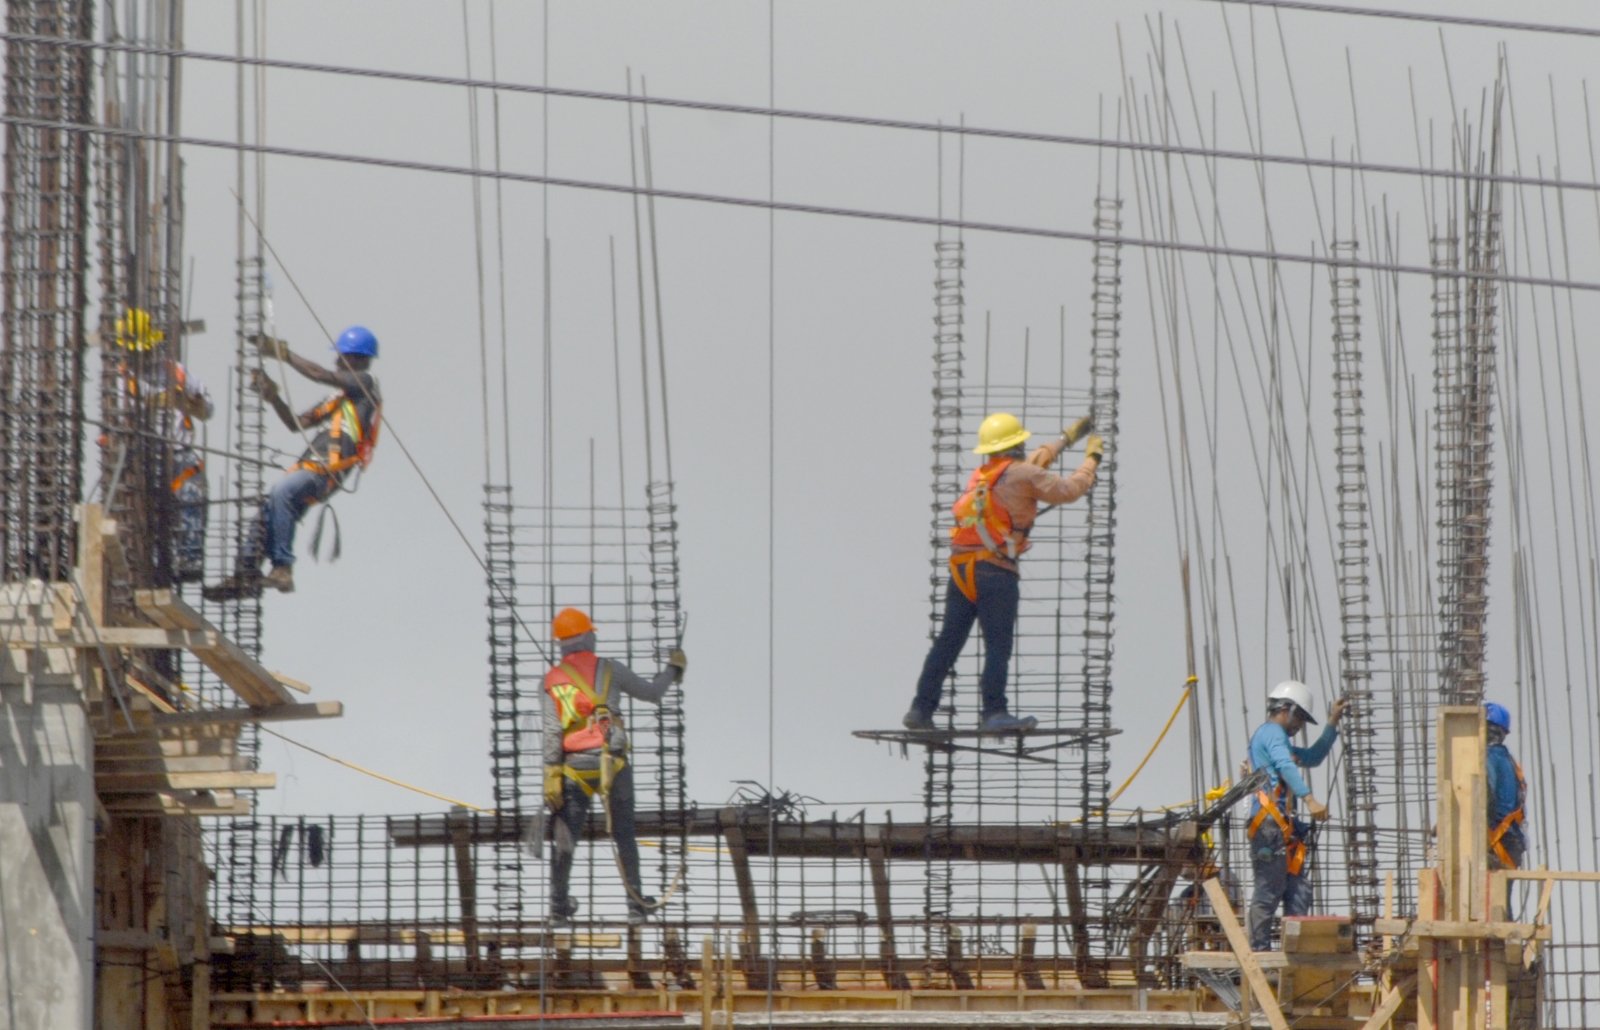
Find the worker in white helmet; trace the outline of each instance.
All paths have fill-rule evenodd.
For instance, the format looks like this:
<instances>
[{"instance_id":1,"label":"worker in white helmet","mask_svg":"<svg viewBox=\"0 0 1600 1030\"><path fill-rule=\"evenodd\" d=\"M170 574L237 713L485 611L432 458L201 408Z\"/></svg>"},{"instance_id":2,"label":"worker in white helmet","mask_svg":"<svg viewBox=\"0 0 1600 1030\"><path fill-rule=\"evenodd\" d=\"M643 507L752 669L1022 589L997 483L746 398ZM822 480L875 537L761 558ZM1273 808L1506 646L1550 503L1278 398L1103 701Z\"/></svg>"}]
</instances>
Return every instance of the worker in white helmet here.
<instances>
[{"instance_id":1,"label":"worker in white helmet","mask_svg":"<svg viewBox=\"0 0 1600 1030\"><path fill-rule=\"evenodd\" d=\"M1310 747L1298 747L1289 742L1308 724L1315 725L1310 688L1297 681L1284 681L1268 694L1267 719L1251 738L1249 749L1250 770L1269 770L1268 783L1254 795L1249 831L1255 885L1248 917L1252 951L1266 951L1270 948L1272 920L1281 903L1285 917L1309 914L1312 901L1312 884L1302 873L1307 855L1308 824L1295 818L1296 802L1304 800L1307 813L1318 822L1328 819L1328 807L1314 797L1299 769L1316 767L1324 761L1338 736L1336 727L1347 705L1343 698L1332 704L1325 729Z\"/></svg>"}]
</instances>

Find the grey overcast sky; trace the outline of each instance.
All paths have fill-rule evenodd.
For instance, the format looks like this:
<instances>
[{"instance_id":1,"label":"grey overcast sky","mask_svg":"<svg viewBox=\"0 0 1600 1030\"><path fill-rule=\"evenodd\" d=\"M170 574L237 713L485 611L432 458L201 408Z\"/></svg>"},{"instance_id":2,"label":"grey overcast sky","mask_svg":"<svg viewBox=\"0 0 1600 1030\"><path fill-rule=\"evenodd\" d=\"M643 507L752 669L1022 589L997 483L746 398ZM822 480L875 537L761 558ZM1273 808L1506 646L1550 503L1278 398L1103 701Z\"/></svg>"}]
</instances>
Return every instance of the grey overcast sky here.
<instances>
[{"instance_id":1,"label":"grey overcast sky","mask_svg":"<svg viewBox=\"0 0 1600 1030\"><path fill-rule=\"evenodd\" d=\"M769 417L775 429L775 783L838 804L916 799L920 767L848 736L851 729L894 724L905 709L926 647L933 230L798 214L775 217L775 404L768 407L767 213L665 200L658 209L690 671L687 687L689 795L718 802L736 779L766 779L768 765L767 502ZM1352 80L1366 160L1415 164L1411 84L1423 119L1443 123L1493 81L1499 41L1535 113L1525 115L1528 153L1545 145L1551 91L1582 131L1582 88L1600 41L1451 27L1387 21L1182 1L1060 0L1054 3L777 2L774 90L779 107L1095 136L1111 126L1124 72L1148 84L1152 34L1178 29L1201 111L1215 107L1223 146L1250 149L1240 106L1263 105L1263 150L1348 155L1353 145ZM266 663L347 704L343 721L289 726L285 733L359 763L482 806L490 803L483 577L390 437L355 495L338 501L346 552L338 564L299 563L297 594L267 599ZM481 544L482 428L471 182L461 177L269 157L265 232L329 327L363 322L379 335L386 414L454 515ZM498 0L494 45L500 80L620 92L630 69L655 95L765 105L769 91L768 4L703 2L659 4ZM1131 772L1174 704L1185 676L1178 566L1146 285L1138 252L1126 252L1121 497L1113 781ZM630 254L632 221L626 197L553 189L548 192L559 483L580 488L589 439L613 447L609 239ZM267 75L269 143L458 165L470 162L466 94L461 89L274 71ZM968 353L980 353L984 314L991 315L996 379L1020 379L1023 332L1054 343L1064 306L1068 386L1085 385L1090 247L1083 243L976 234L968 237ZM264 0L269 57L448 75L466 70L462 5L441 0ZM937 141L926 133L778 122L774 182L779 199L924 214L937 210ZM976 139L965 150L966 215L969 219L1087 230L1098 168L1093 150ZM220 396L231 352L235 239L233 155L194 147L186 151L187 249L196 264L190 311L212 328L192 341L191 363ZM505 185L513 481L528 500L539 484L542 190ZM614 183L628 180L626 109L616 104L556 99L506 95L500 100L504 167ZM768 124L761 118L661 109L651 113L658 186L759 198L767 193ZM266 812L407 812L439 805L268 740L262 764L280 774ZM184 133L232 139L236 119L233 69L192 61L184 69ZM1593 4L1408 1L1412 9L1572 24L1596 23ZM1273 173L1277 247L1307 253L1318 244L1317 216L1297 200L1303 169ZM1121 802L1165 805L1188 798L1186 743L1175 736ZM275 266L277 333L314 358L326 353L312 316ZM233 51L234 4L188 4L185 44L198 51ZM1416 182L1392 177L1379 184L1412 219L1402 258L1427 263ZM489 76L488 0L466 2L474 74ZM1251 166L1238 165L1226 201L1259 208ZM1289 669L1273 652L1250 667L1255 697ZM1264 246L1255 215L1244 214L1233 243ZM1260 569L1260 543L1241 537L1234 560ZM1326 334L1326 317L1294 313L1298 325ZM1412 353L1426 357L1426 325L1414 323ZM1260 499L1240 480L1240 509L1260 510ZM1283 53L1294 76L1299 122L1287 94ZM1260 576L1242 594L1269 603Z\"/></svg>"}]
</instances>

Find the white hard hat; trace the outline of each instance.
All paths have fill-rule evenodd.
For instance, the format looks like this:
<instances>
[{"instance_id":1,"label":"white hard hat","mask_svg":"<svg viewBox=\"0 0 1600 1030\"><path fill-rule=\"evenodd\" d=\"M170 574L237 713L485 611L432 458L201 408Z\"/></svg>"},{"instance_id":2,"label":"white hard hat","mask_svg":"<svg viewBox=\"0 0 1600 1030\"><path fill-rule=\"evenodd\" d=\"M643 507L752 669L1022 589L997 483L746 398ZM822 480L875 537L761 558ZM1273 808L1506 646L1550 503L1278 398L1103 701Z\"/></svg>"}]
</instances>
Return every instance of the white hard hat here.
<instances>
[{"instance_id":1,"label":"white hard hat","mask_svg":"<svg viewBox=\"0 0 1600 1030\"><path fill-rule=\"evenodd\" d=\"M1309 688L1303 683L1291 680L1281 682L1268 693L1269 709L1273 701L1285 701L1293 703L1301 710L1306 721L1314 725L1318 723L1312 712L1312 697Z\"/></svg>"}]
</instances>

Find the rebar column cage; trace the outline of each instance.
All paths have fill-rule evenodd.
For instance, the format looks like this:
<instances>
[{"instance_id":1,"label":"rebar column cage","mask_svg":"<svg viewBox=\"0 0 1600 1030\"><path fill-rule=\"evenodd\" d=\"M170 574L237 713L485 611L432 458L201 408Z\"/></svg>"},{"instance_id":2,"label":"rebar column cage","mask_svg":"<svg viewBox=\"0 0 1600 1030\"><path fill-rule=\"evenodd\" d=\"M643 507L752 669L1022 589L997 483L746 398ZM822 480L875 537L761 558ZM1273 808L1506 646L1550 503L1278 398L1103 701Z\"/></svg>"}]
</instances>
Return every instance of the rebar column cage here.
<instances>
[{"instance_id":1,"label":"rebar column cage","mask_svg":"<svg viewBox=\"0 0 1600 1030\"><path fill-rule=\"evenodd\" d=\"M0 582L70 580L75 556L74 508L81 496L89 161L87 133L13 121L5 127L4 262L0 352ZM8 118L82 125L90 124L91 60L88 49L12 39L5 46L5 110ZM93 6L83 0L6 0L6 30L17 35L81 41L91 39Z\"/></svg>"}]
</instances>

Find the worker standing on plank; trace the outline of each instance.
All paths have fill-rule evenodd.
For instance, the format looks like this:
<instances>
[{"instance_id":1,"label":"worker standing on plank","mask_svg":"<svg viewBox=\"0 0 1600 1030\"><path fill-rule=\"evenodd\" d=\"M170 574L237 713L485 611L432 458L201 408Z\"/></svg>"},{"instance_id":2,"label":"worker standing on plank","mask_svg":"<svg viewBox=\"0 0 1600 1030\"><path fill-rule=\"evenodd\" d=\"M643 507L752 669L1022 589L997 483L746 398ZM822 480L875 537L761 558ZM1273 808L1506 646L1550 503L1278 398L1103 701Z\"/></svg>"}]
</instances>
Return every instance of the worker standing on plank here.
<instances>
[{"instance_id":1,"label":"worker standing on plank","mask_svg":"<svg viewBox=\"0 0 1600 1030\"><path fill-rule=\"evenodd\" d=\"M283 400L275 382L257 370L252 384L288 428L296 432L323 426L301 458L272 489L263 506L251 542L239 555L235 575L204 592L208 600L226 600L243 596L259 596L264 586L293 593L294 536L297 525L311 505L325 500L339 488L352 468L369 466L382 420L382 401L377 379L368 371L378 352L378 341L368 329L358 326L346 330L333 345L339 356L332 371L291 352L285 342L263 336L255 339L262 356L285 361L303 376L338 391L297 417ZM271 572L263 578L259 569L264 558L271 561Z\"/></svg>"},{"instance_id":2,"label":"worker standing on plank","mask_svg":"<svg viewBox=\"0 0 1600 1030\"><path fill-rule=\"evenodd\" d=\"M568 607L555 616L552 626L562 657L544 678L545 697L542 705L544 794L548 807L556 814L550 900L552 923L565 927L577 913L578 905L568 892L576 845L586 829L593 795L599 793L627 886L629 925L642 925L655 901L641 893L640 864L634 825L634 787L632 770L627 761L628 741L620 715L609 707L613 688L647 704L658 705L670 685L681 681L688 662L682 649L672 649L666 667L647 681L621 663L595 655L596 630L587 613Z\"/></svg>"},{"instance_id":3,"label":"worker standing on plank","mask_svg":"<svg viewBox=\"0 0 1600 1030\"><path fill-rule=\"evenodd\" d=\"M1269 770L1267 784L1254 796L1248 832L1253 861L1254 887L1248 922L1252 951L1265 951L1270 949L1272 920L1281 903L1285 917L1308 915L1313 898L1311 880L1302 873L1308 854L1309 825L1295 817L1296 802L1302 799L1311 818L1319 822L1328 819L1328 808L1313 796L1298 768L1314 768L1324 761L1338 736L1336 727L1347 705L1343 698L1332 704L1327 725L1311 747L1296 747L1289 742L1308 724L1316 725L1309 687L1296 681L1283 681L1268 694L1267 719L1252 737L1249 746L1250 770Z\"/></svg>"},{"instance_id":4,"label":"worker standing on plank","mask_svg":"<svg viewBox=\"0 0 1600 1030\"><path fill-rule=\"evenodd\" d=\"M1511 725L1510 713L1504 706L1492 702L1485 705L1488 747L1487 754L1487 774L1489 790L1489 809L1488 816L1490 869L1520 869L1526 850L1526 839L1523 826L1526 795L1526 782L1519 765L1511 755L1504 742Z\"/></svg>"},{"instance_id":5,"label":"worker standing on plank","mask_svg":"<svg viewBox=\"0 0 1600 1030\"><path fill-rule=\"evenodd\" d=\"M980 728L985 731L1027 731L1038 725L1035 718L1017 718L1008 712L1006 685L1018 608L1020 575L1017 560L1029 547L1028 536L1038 514L1039 501L1053 505L1074 502L1091 488L1104 450L1100 436L1088 436L1084 463L1066 478L1047 471L1062 451L1090 429L1088 418L1081 419L1057 439L1027 454L1022 445L1031 435L1014 415L996 412L982 422L975 454L987 456L984 464L972 473L966 491L953 508L957 524L951 531L950 579L942 628L925 661L913 703L902 724L915 732L935 729L932 717L940 702L943 686L959 657L975 620L981 625L986 649L981 681L983 706Z\"/></svg>"}]
</instances>

